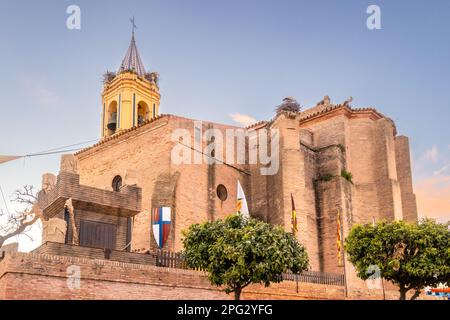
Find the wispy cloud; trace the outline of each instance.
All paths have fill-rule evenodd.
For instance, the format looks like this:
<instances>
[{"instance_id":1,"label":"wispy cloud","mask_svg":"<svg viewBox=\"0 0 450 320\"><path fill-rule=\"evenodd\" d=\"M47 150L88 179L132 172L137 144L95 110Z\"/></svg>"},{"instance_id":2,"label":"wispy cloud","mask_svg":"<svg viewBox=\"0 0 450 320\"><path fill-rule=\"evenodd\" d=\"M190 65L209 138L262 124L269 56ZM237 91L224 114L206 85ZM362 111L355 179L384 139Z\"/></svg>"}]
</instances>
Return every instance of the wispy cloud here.
<instances>
[{"instance_id":1,"label":"wispy cloud","mask_svg":"<svg viewBox=\"0 0 450 320\"><path fill-rule=\"evenodd\" d=\"M61 96L55 91L51 87L45 79L41 78L35 79L31 77L27 77L22 79L22 83L24 87L26 92L28 92L33 100L38 105L44 108L54 108L59 107L63 104L63 100Z\"/></svg>"},{"instance_id":2,"label":"wispy cloud","mask_svg":"<svg viewBox=\"0 0 450 320\"><path fill-rule=\"evenodd\" d=\"M61 97L56 93L47 87L41 84L39 84L32 88L32 93L34 97L40 105L45 106L52 107L56 107L61 105L62 101Z\"/></svg>"},{"instance_id":3,"label":"wispy cloud","mask_svg":"<svg viewBox=\"0 0 450 320\"><path fill-rule=\"evenodd\" d=\"M247 115L236 113L229 115L233 121L240 124L244 126L248 126L252 124L257 122L258 121L254 118L248 115Z\"/></svg>"},{"instance_id":4,"label":"wispy cloud","mask_svg":"<svg viewBox=\"0 0 450 320\"><path fill-rule=\"evenodd\" d=\"M447 171L449 168L450 170L450 163L449 163L445 165L439 169L434 172L434 175L440 175Z\"/></svg>"},{"instance_id":5,"label":"wispy cloud","mask_svg":"<svg viewBox=\"0 0 450 320\"><path fill-rule=\"evenodd\" d=\"M450 221L450 175L443 175L436 175L430 178L426 178L417 182L414 187L417 199L418 210L421 217L427 217L435 219L442 222Z\"/></svg>"},{"instance_id":6,"label":"wispy cloud","mask_svg":"<svg viewBox=\"0 0 450 320\"><path fill-rule=\"evenodd\" d=\"M439 155L438 149L436 145L433 145L431 149L427 150L425 154L424 155L424 159L430 161L434 163L438 161Z\"/></svg>"},{"instance_id":7,"label":"wispy cloud","mask_svg":"<svg viewBox=\"0 0 450 320\"><path fill-rule=\"evenodd\" d=\"M419 216L433 218L441 222L450 221L450 164L445 144L442 149L438 149L437 145L434 145L421 155L414 159L414 170L413 175L419 177L414 183L414 191L416 195Z\"/></svg>"}]
</instances>

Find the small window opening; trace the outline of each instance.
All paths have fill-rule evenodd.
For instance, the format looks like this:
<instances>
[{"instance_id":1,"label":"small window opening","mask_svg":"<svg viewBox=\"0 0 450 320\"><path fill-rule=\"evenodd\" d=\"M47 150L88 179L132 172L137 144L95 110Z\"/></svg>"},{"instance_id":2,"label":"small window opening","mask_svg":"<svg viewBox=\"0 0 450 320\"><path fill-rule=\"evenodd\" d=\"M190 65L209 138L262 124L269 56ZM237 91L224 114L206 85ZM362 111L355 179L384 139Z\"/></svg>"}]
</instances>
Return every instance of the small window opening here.
<instances>
[{"instance_id":1,"label":"small window opening","mask_svg":"<svg viewBox=\"0 0 450 320\"><path fill-rule=\"evenodd\" d=\"M118 176L115 176L112 182L112 187L114 191L119 192L120 192L120 190L122 186L122 180L121 176L117 175Z\"/></svg>"}]
</instances>

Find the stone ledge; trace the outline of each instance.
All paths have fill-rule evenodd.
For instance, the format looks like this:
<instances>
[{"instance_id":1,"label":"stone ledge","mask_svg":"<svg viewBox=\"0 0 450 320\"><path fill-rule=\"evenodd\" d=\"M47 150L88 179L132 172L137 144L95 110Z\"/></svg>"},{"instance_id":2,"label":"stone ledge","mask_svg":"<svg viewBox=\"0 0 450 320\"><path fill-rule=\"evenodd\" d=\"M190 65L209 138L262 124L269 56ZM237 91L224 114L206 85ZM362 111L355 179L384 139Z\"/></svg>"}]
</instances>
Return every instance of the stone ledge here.
<instances>
[{"instance_id":1,"label":"stone ledge","mask_svg":"<svg viewBox=\"0 0 450 320\"><path fill-rule=\"evenodd\" d=\"M162 272L161 271L171 272L183 275L205 275L205 273L200 271L155 266L146 264L141 264L115 261L100 259L96 259L77 257L57 255L50 254L30 253L17 252L15 253L5 253L4 259L0 261L0 264L8 265L9 263L20 260L22 263L26 260L40 262L65 262L76 265L77 264L91 266L96 266L101 265L111 267L117 267L127 269L145 270Z\"/></svg>"},{"instance_id":2,"label":"stone ledge","mask_svg":"<svg viewBox=\"0 0 450 320\"><path fill-rule=\"evenodd\" d=\"M141 189L136 186L124 186L120 192L111 191L83 185L79 184L79 175L67 172L60 172L57 178L57 182L54 188L48 192L40 191L38 194L38 205L44 212L45 218L51 218L62 211L65 203L70 197L73 201L74 208L88 210L96 212L101 212L105 214L115 215L127 217L136 215L141 209Z\"/></svg>"}]
</instances>

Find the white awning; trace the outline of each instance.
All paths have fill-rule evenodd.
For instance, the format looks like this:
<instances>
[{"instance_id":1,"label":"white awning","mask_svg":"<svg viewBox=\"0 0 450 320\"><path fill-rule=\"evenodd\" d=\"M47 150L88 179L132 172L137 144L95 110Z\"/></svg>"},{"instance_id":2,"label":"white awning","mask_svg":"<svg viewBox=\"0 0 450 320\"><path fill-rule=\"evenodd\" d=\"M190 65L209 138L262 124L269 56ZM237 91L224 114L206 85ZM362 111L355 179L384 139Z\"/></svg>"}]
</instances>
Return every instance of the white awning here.
<instances>
[{"instance_id":1,"label":"white awning","mask_svg":"<svg viewBox=\"0 0 450 320\"><path fill-rule=\"evenodd\" d=\"M22 156L18 156L4 155L0 155L0 164L15 160L19 158L22 158Z\"/></svg>"}]
</instances>

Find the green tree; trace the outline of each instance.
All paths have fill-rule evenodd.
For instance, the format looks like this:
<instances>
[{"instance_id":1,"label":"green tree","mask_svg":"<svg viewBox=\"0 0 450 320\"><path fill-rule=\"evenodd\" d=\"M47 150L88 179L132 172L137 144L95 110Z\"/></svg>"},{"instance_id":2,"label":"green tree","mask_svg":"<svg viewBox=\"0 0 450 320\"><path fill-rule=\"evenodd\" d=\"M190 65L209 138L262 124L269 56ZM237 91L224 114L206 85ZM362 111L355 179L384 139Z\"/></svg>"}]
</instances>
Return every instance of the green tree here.
<instances>
[{"instance_id":1,"label":"green tree","mask_svg":"<svg viewBox=\"0 0 450 320\"><path fill-rule=\"evenodd\" d=\"M305 248L297 242L293 235L284 231L282 227L269 224L252 218L248 219L239 214L233 214L222 220L192 225L187 231L183 232L184 255L187 265L192 268L199 268L208 272L210 282L217 286L224 286L227 294L234 292L235 299L239 301L242 290L251 283L259 283L269 286L271 282L281 282L281 274L289 270L296 274L307 269L308 264L308 258Z\"/></svg>"},{"instance_id":2,"label":"green tree","mask_svg":"<svg viewBox=\"0 0 450 320\"><path fill-rule=\"evenodd\" d=\"M345 241L345 248L351 261L356 268L359 278L366 280L374 274L367 270L373 270L373 265L379 268L381 277L399 286L400 300L406 300L406 294L410 289L415 291L411 299L416 299L422 289L427 286L435 286L440 283L449 283L450 277L450 237L449 224L440 224L427 218L420 223L408 223L403 221L387 222L381 222L374 225L355 225Z\"/></svg>"}]
</instances>

